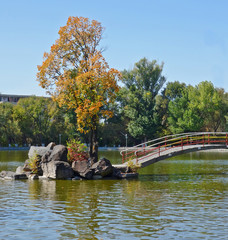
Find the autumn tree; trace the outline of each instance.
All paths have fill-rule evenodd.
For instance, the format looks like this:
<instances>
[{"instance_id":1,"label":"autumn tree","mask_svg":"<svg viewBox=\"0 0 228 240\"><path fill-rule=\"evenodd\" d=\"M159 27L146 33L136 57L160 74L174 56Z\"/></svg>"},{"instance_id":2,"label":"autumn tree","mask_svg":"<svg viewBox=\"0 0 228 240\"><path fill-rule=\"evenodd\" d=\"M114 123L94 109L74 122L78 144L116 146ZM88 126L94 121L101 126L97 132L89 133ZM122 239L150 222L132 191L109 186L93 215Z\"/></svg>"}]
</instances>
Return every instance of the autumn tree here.
<instances>
[{"instance_id":1,"label":"autumn tree","mask_svg":"<svg viewBox=\"0 0 228 240\"><path fill-rule=\"evenodd\" d=\"M75 111L77 119L77 127L80 132L90 133L90 148L89 152L91 160L96 162L98 158L97 127L100 118L108 118L112 116L112 112L106 107L114 101L118 88L117 81L120 77L120 73L116 70L109 67L102 55L102 51L98 47L102 38L103 28L100 23L94 20L90 21L88 18L78 17L69 17L66 25L60 28L59 33L59 37L52 46L49 53L44 53L44 59L42 65L38 67L37 79L42 87L46 89L47 91L60 106L65 106Z\"/></svg>"}]
</instances>

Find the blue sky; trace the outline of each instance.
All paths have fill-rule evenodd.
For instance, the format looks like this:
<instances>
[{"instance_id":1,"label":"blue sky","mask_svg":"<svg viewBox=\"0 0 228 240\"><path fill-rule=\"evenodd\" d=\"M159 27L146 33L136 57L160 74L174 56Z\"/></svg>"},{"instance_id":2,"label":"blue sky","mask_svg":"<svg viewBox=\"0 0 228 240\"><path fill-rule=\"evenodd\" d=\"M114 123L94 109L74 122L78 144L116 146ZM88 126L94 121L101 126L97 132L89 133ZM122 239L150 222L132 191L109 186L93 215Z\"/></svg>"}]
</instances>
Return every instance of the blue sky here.
<instances>
[{"instance_id":1,"label":"blue sky","mask_svg":"<svg viewBox=\"0 0 228 240\"><path fill-rule=\"evenodd\" d=\"M105 28L104 37L100 45L106 48L104 55L109 65L121 71L125 69L131 69L137 61L144 57L150 60L156 60L160 63L164 62L163 74L167 77L167 82L178 81L193 85L205 80L211 81L217 87L223 87L228 92L228 13L228 0L222 0L121 0L80 0L6 0L0 0L0 89L1 93L45 95L45 91L39 86L36 80L37 66L42 63L43 53L48 50L58 37L59 27L65 25L69 16L81 16L100 21Z\"/></svg>"}]
</instances>

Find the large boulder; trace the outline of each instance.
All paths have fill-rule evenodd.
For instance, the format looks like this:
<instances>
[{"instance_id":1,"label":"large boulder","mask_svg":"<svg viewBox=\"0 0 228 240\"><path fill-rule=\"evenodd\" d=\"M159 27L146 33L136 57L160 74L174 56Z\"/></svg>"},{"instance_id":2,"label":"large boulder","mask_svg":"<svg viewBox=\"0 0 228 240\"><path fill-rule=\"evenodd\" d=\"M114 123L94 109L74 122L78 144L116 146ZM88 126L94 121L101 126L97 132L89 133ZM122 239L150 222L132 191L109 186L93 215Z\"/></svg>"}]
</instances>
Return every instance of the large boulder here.
<instances>
[{"instance_id":1,"label":"large boulder","mask_svg":"<svg viewBox=\"0 0 228 240\"><path fill-rule=\"evenodd\" d=\"M104 158L101 159L97 162L93 164L91 168L94 172L95 175L101 175L103 177L107 176L111 176L113 172L113 168L111 163L108 159Z\"/></svg>"},{"instance_id":2,"label":"large boulder","mask_svg":"<svg viewBox=\"0 0 228 240\"><path fill-rule=\"evenodd\" d=\"M90 167L90 162L85 160L83 161L74 161L72 164L72 168L76 174L77 175L84 178L88 179L92 179L93 177L93 171Z\"/></svg>"},{"instance_id":3,"label":"large boulder","mask_svg":"<svg viewBox=\"0 0 228 240\"><path fill-rule=\"evenodd\" d=\"M37 157L36 161L37 169L36 173L40 176L44 175L43 174L43 169L47 170L48 169L44 163L46 163L54 161L62 161L67 162L67 148L63 145L56 145L53 143L49 143L47 147L41 147L31 146L31 147L28 154L29 156L29 160L25 163L24 167L24 171L29 172L27 171L32 171L32 169L30 169L29 162L33 160L35 156ZM45 174L49 175L47 172ZM56 169L52 170L55 171L56 171Z\"/></svg>"},{"instance_id":4,"label":"large boulder","mask_svg":"<svg viewBox=\"0 0 228 240\"><path fill-rule=\"evenodd\" d=\"M47 150L41 159L41 166L43 177L47 178L58 179L66 179L71 178L74 176L74 172L70 165L67 161L67 148L63 145L56 145L56 146L52 143L47 146Z\"/></svg>"},{"instance_id":5,"label":"large boulder","mask_svg":"<svg viewBox=\"0 0 228 240\"><path fill-rule=\"evenodd\" d=\"M40 159L49 149L47 147L43 147L31 146L29 150L28 155L29 159L32 159L36 154Z\"/></svg>"},{"instance_id":6,"label":"large boulder","mask_svg":"<svg viewBox=\"0 0 228 240\"><path fill-rule=\"evenodd\" d=\"M48 162L42 162L41 165L43 172L43 177L47 178L56 179L68 179L73 177L74 176L74 172L69 163L62 161L50 161Z\"/></svg>"},{"instance_id":7,"label":"large boulder","mask_svg":"<svg viewBox=\"0 0 228 240\"><path fill-rule=\"evenodd\" d=\"M53 150L50 150L50 149L46 151L46 152L42 157L42 162L58 161L62 161L67 162L67 152L68 152L67 148L63 145L58 145L54 146Z\"/></svg>"}]
</instances>

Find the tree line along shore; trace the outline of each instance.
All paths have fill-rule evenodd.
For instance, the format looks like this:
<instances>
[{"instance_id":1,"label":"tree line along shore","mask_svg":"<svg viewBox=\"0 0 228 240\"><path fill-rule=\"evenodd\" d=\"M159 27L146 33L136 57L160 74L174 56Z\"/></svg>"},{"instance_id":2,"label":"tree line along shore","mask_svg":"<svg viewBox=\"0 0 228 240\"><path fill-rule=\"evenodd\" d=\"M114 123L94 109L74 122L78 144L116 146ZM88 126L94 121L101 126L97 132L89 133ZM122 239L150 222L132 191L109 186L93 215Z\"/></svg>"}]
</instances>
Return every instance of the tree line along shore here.
<instances>
[{"instance_id":1,"label":"tree line along shore","mask_svg":"<svg viewBox=\"0 0 228 240\"><path fill-rule=\"evenodd\" d=\"M228 94L224 89L214 87L212 83L207 81L202 82L195 86L188 85L178 82L168 82L165 87L157 81L151 89L147 87L147 80L140 76L140 82L132 82L129 76L133 71L137 73L137 67L132 70L123 72L122 86L119 91L116 102L110 106L114 114L112 118L100 120L98 128L98 141L100 147L106 147L131 146L140 143L145 140L154 138L170 134L185 132L210 131L228 131ZM64 107L60 107L50 98L37 97L34 96L20 99L16 105L9 103L4 103L0 104L0 147L20 147L25 147L31 145L44 145L52 141L65 144L68 140L76 138L80 139L83 143L89 143L89 134L80 133L77 129L76 118L75 112ZM147 61L148 67L145 71L150 69L155 62L150 62L144 59L142 60ZM155 87L158 92L153 92Z\"/></svg>"}]
</instances>

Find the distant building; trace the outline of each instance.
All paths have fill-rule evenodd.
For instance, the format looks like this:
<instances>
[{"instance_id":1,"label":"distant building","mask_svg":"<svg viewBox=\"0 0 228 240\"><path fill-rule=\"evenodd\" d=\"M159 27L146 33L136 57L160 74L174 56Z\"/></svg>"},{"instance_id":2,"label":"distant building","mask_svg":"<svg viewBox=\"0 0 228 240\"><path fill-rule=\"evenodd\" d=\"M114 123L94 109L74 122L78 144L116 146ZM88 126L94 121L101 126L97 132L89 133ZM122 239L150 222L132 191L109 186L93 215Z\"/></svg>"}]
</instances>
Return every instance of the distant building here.
<instances>
[{"instance_id":1,"label":"distant building","mask_svg":"<svg viewBox=\"0 0 228 240\"><path fill-rule=\"evenodd\" d=\"M31 95L21 95L5 94L1 94L0 92L0 103L8 102L11 103L16 104L19 100L21 98L31 97Z\"/></svg>"}]
</instances>

